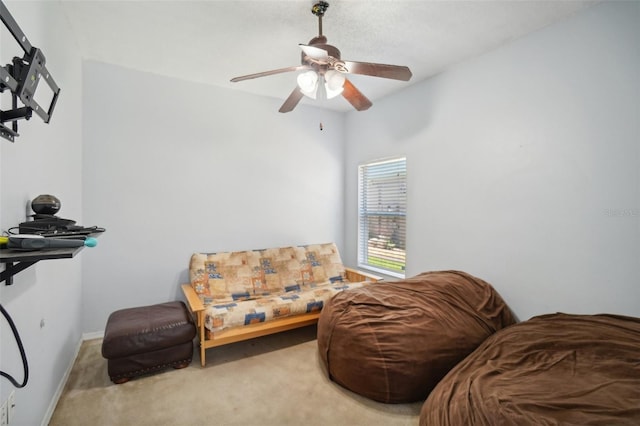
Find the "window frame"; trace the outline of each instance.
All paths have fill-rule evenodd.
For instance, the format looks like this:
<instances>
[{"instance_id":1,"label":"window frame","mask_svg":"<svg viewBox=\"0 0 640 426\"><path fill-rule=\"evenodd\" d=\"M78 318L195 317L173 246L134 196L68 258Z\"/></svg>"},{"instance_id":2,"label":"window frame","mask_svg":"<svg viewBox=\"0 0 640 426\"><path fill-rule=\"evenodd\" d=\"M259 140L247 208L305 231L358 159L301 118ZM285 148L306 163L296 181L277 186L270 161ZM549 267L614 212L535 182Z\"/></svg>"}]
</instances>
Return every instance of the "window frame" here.
<instances>
[{"instance_id":1,"label":"window frame","mask_svg":"<svg viewBox=\"0 0 640 426\"><path fill-rule=\"evenodd\" d=\"M406 237L407 225L406 221L407 211L407 161L406 156L400 156L368 161L358 165L357 204L357 267L396 278L406 278ZM402 230L402 246L404 246L402 272L381 266L373 265L368 261L370 254L369 242L371 239L369 234L371 229L369 220L365 221L365 217L378 216L376 217L381 218L380 211L377 212L365 207L367 192L364 180L370 183L373 179L365 175L367 171L371 172L376 166L381 167L385 165L391 166L391 173L396 166L403 175L403 179L398 182L397 194L403 194L401 199L395 195L390 198L399 201L398 209L400 209L398 215L391 215L394 217L402 217L404 226ZM367 245L364 248L365 240ZM404 210L401 209L403 204Z\"/></svg>"}]
</instances>

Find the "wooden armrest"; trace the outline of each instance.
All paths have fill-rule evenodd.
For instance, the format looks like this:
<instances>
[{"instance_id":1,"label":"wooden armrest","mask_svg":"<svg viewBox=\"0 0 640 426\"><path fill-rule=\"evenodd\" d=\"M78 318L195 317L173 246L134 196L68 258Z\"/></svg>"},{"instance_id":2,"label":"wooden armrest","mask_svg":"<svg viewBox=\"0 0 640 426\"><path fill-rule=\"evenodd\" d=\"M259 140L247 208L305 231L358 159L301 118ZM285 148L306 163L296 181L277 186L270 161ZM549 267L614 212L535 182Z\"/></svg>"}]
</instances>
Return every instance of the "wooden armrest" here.
<instances>
[{"instance_id":1,"label":"wooden armrest","mask_svg":"<svg viewBox=\"0 0 640 426\"><path fill-rule=\"evenodd\" d=\"M181 287L188 303L191 311L195 313L195 312L204 311L205 308L200 298L193 288L190 284L183 284Z\"/></svg>"},{"instance_id":2,"label":"wooden armrest","mask_svg":"<svg viewBox=\"0 0 640 426\"><path fill-rule=\"evenodd\" d=\"M351 268L345 266L346 278L351 282L355 282L370 281L375 282L383 280L383 278L372 274Z\"/></svg>"}]
</instances>

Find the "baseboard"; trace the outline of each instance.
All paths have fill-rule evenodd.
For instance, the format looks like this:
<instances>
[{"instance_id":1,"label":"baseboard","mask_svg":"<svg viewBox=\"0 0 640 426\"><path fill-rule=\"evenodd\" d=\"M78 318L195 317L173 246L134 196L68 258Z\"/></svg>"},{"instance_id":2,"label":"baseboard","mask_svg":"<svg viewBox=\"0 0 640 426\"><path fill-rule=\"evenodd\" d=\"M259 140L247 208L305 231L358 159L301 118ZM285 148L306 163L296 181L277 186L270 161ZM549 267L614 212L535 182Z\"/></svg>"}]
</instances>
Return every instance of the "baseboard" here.
<instances>
[{"instance_id":1,"label":"baseboard","mask_svg":"<svg viewBox=\"0 0 640 426\"><path fill-rule=\"evenodd\" d=\"M47 426L49 423L64 389L77 358L83 342L89 340L104 338L104 331L96 331L98 332L84 333L83 334L76 347L74 355L65 372L53 396L49 406L42 421L41 426Z\"/></svg>"},{"instance_id":2,"label":"baseboard","mask_svg":"<svg viewBox=\"0 0 640 426\"><path fill-rule=\"evenodd\" d=\"M71 360L56 390L54 394L40 426L47 426L49 423L64 389L69 377L73 367L76 359L79 353L83 340L81 339L78 343L76 347L74 355Z\"/></svg>"},{"instance_id":3,"label":"baseboard","mask_svg":"<svg viewBox=\"0 0 640 426\"><path fill-rule=\"evenodd\" d=\"M104 338L104 330L100 331L99 331L87 333L83 333L82 337L82 341L85 341Z\"/></svg>"}]
</instances>

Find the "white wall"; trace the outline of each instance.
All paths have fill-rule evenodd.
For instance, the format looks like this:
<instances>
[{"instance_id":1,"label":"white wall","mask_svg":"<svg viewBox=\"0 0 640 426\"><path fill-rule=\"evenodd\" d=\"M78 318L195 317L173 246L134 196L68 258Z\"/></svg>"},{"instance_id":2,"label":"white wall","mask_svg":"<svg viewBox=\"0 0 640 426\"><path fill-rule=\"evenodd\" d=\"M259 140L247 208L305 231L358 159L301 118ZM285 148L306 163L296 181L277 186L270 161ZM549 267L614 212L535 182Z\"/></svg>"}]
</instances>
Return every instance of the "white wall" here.
<instances>
[{"instance_id":1,"label":"white wall","mask_svg":"<svg viewBox=\"0 0 640 426\"><path fill-rule=\"evenodd\" d=\"M366 113L339 114L302 106L289 114L277 114L280 101L165 78L93 62L81 63L56 2L7 2L8 6L33 44L42 48L63 94L49 126L35 118L22 124L16 144L0 140L0 224L3 230L24 220L27 203L39 193L54 193L64 202L59 216L77 219L81 224L107 227L96 248L83 250L79 259L42 262L16 276L13 287L0 285L0 302L12 314L24 341L32 372L28 387L17 391L17 425L34 425L45 419L83 333L103 330L107 315L115 309L177 299L192 251L230 250L336 240L346 263L355 264L357 163L404 153L409 168L408 276L427 270L454 268L474 273L495 285L521 319L545 312L612 312L639 316L640 238L640 97L639 4L610 2L463 64L378 103ZM21 362L5 321L1 322L1 369L21 378ZM4 65L15 54L16 44L2 34L0 57ZM0 395L4 400L13 387L1 378Z\"/></svg>"},{"instance_id":2,"label":"white wall","mask_svg":"<svg viewBox=\"0 0 640 426\"><path fill-rule=\"evenodd\" d=\"M19 136L13 144L0 139L0 228L4 231L26 220L27 206L31 215L30 200L43 193L55 194L63 203L59 216L82 220L81 177L81 61L65 19L56 2L9 1L5 4L31 43L42 50L47 60L47 67L62 90L50 124L46 124L34 114L32 120L19 122ZM84 250L77 259L43 261L15 276L12 287L0 282L0 302L13 318L24 344L29 365L29 382L25 388L15 390L17 407L12 425L38 425L52 408L50 404L63 382L64 376L74 359L82 335L81 312L81 258L93 255ZM17 347L7 322L1 317L1 355L0 368L22 382L22 365ZM13 56L22 56L23 51L2 24L3 31L0 46L0 59L5 66ZM14 388L5 378L0 378L0 401L4 401ZM47 102L52 94L45 84L41 83L36 93L36 99L43 95ZM4 110L8 107L9 94L5 91L2 95ZM39 326L44 318L44 328Z\"/></svg>"},{"instance_id":3,"label":"white wall","mask_svg":"<svg viewBox=\"0 0 640 426\"><path fill-rule=\"evenodd\" d=\"M196 251L213 252L333 241L342 246L344 121L343 115L301 105L289 114L277 113L281 101L168 78L91 61L84 63L83 199L85 224L103 226L108 230L100 237L95 257L85 259L83 273L84 299L84 331L91 332L104 330L108 315L116 309L181 299L180 284L188 281L187 269L191 254ZM325 130L318 129L321 120Z\"/></svg>"},{"instance_id":4,"label":"white wall","mask_svg":"<svg viewBox=\"0 0 640 426\"><path fill-rule=\"evenodd\" d=\"M345 259L354 263L356 259L357 206L349 194L356 194L358 164L368 160L400 154L407 155L408 181L407 277L427 270L454 269L464 270L493 283L521 320L537 314L559 311L578 313L607 312L640 316L640 41L640 2L615 2L600 5L570 19L461 64L440 75L374 105L367 114L350 113L347 119L346 192Z\"/></svg>"}]
</instances>

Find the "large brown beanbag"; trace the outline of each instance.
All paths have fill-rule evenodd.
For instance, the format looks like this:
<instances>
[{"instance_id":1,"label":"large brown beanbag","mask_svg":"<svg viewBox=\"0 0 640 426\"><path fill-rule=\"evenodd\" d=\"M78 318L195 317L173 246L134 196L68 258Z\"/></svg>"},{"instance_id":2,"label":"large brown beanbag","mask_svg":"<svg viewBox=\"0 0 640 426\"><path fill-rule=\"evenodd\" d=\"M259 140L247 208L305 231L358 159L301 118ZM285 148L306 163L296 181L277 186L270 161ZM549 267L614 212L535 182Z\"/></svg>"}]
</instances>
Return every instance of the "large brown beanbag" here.
<instances>
[{"instance_id":1,"label":"large brown beanbag","mask_svg":"<svg viewBox=\"0 0 640 426\"><path fill-rule=\"evenodd\" d=\"M535 317L498 332L491 336L472 353L447 374L431 393L422 408L420 422L422 426L449 426L470 425L483 426L506 425L594 425L640 426L640 318L604 314L596 315L576 315L557 313Z\"/></svg>"},{"instance_id":2,"label":"large brown beanbag","mask_svg":"<svg viewBox=\"0 0 640 426\"><path fill-rule=\"evenodd\" d=\"M336 294L323 308L318 323L318 343L320 357L331 380L354 392L380 402L399 403L423 400L446 373L494 332L515 322L511 312L498 293L486 282L463 272L455 271L426 272L406 280L377 283Z\"/></svg>"}]
</instances>

